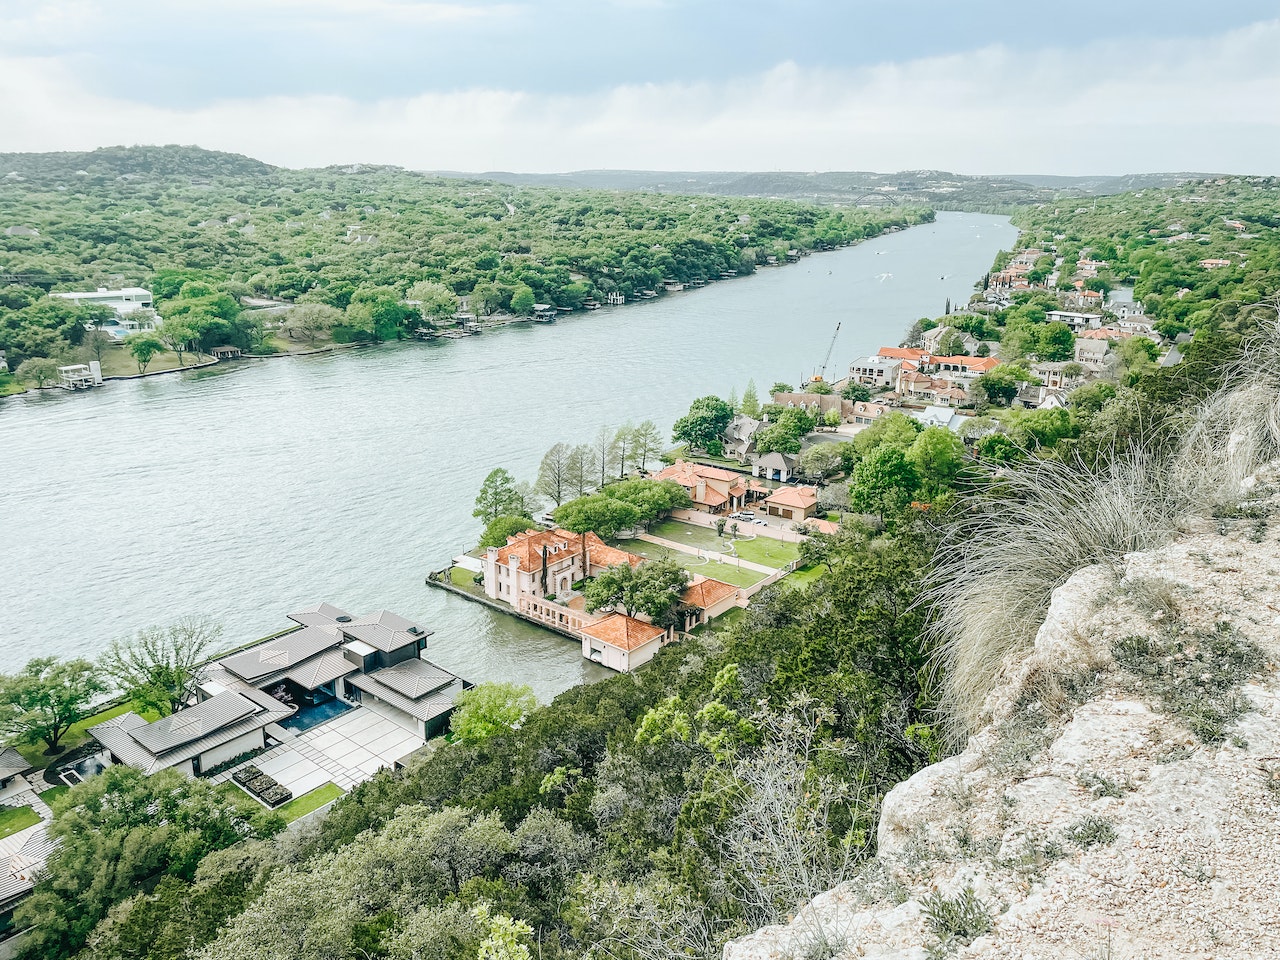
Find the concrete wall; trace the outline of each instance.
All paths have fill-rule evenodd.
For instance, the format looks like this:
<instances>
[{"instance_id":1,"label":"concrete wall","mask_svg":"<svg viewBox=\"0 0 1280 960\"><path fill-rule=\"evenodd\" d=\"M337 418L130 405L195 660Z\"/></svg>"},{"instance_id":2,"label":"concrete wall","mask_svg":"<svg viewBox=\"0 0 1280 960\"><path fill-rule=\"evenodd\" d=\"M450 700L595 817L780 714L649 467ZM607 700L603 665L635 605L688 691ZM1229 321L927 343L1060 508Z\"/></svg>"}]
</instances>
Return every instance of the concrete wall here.
<instances>
[{"instance_id":1,"label":"concrete wall","mask_svg":"<svg viewBox=\"0 0 1280 960\"><path fill-rule=\"evenodd\" d=\"M200 755L200 765L202 771L206 771L221 763L234 758L249 751L263 747L265 744L263 728L259 729L243 735L218 747L206 751Z\"/></svg>"}]
</instances>

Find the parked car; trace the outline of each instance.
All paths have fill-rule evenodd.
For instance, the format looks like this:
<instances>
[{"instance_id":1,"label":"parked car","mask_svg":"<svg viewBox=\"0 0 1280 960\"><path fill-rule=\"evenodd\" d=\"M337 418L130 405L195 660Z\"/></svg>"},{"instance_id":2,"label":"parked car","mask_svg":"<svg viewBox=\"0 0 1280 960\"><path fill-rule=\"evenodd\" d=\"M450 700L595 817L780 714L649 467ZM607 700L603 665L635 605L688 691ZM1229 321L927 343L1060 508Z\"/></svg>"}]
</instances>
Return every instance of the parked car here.
<instances>
[{"instance_id":1,"label":"parked car","mask_svg":"<svg viewBox=\"0 0 1280 960\"><path fill-rule=\"evenodd\" d=\"M767 525L768 523L767 519L759 517L753 517L752 520L753 523L761 525Z\"/></svg>"}]
</instances>

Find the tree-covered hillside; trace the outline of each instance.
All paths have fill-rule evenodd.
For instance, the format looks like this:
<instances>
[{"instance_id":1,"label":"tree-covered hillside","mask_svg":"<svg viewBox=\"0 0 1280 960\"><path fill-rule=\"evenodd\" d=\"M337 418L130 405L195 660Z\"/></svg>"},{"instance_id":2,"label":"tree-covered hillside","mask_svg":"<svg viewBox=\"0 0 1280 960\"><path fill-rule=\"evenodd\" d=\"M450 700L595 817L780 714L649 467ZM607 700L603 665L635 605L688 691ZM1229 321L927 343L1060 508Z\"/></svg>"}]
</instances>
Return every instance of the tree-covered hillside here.
<instances>
[{"instance_id":1,"label":"tree-covered hillside","mask_svg":"<svg viewBox=\"0 0 1280 960\"><path fill-rule=\"evenodd\" d=\"M184 147L105 148L88 154L0 155L0 284L0 345L13 360L66 355L79 346L86 316L68 304L40 299L44 292L136 284L152 288L160 301L180 294L184 282L195 280L233 297L254 294L315 303L345 311L355 302L375 303L375 319L352 317L347 325L376 339L410 333L419 314L396 307L415 284L436 283L444 286L441 316L450 313L448 297L469 296L474 313L530 313L535 302L578 309L588 298L658 289L665 278L685 282L748 273L772 258L784 263L788 251L830 248L933 217L924 206L875 210L836 209L786 201L516 187L489 182L435 178L394 168L364 166L297 171L274 168L247 158ZM232 327L219 335L242 347L255 346L252 329L240 329L224 309L217 316Z\"/></svg>"}]
</instances>

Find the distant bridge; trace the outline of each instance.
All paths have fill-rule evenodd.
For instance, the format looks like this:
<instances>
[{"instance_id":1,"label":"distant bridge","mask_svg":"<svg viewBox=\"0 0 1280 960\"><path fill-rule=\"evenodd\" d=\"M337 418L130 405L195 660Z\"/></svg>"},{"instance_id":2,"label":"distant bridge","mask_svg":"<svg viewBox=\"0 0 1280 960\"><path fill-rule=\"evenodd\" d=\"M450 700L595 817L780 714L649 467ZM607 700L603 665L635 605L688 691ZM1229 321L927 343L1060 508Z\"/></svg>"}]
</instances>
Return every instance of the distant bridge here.
<instances>
[{"instance_id":1,"label":"distant bridge","mask_svg":"<svg viewBox=\"0 0 1280 960\"><path fill-rule=\"evenodd\" d=\"M855 198L853 202L855 206L898 206L899 202L898 197L890 194L878 191L868 191Z\"/></svg>"}]
</instances>

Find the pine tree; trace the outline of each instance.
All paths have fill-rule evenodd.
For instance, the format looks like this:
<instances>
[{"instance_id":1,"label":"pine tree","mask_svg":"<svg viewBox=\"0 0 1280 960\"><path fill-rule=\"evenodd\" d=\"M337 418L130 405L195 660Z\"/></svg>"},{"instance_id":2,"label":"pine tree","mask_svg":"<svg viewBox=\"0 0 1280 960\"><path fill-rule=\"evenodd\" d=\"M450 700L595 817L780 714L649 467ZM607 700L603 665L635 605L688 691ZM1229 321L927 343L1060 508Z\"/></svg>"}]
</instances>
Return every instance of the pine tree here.
<instances>
[{"instance_id":1,"label":"pine tree","mask_svg":"<svg viewBox=\"0 0 1280 960\"><path fill-rule=\"evenodd\" d=\"M743 414L754 419L759 419L761 409L756 386L753 379L748 382L737 409Z\"/></svg>"}]
</instances>

